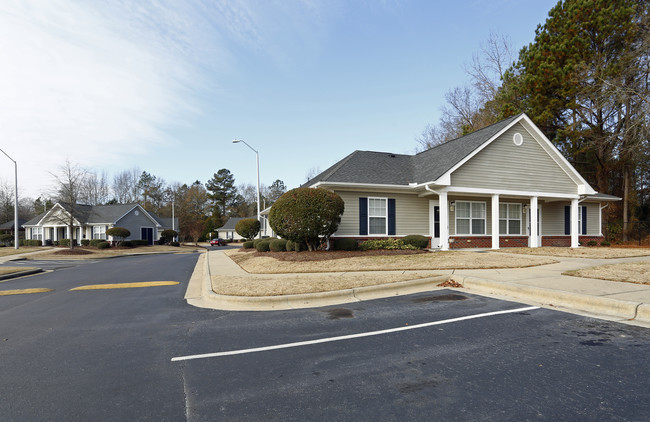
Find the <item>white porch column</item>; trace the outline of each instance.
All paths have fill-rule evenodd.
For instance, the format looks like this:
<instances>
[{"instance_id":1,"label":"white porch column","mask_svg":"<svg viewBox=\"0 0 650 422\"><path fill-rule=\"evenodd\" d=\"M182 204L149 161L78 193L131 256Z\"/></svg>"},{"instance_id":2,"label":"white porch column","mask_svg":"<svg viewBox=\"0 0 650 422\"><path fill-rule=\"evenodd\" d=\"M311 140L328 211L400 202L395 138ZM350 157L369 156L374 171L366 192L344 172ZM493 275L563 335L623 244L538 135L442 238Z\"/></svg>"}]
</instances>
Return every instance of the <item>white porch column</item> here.
<instances>
[{"instance_id":1,"label":"white porch column","mask_svg":"<svg viewBox=\"0 0 650 422\"><path fill-rule=\"evenodd\" d=\"M535 248L539 246L538 243L538 197L530 197L530 231L529 235L530 237L530 247Z\"/></svg>"},{"instance_id":2,"label":"white porch column","mask_svg":"<svg viewBox=\"0 0 650 422\"><path fill-rule=\"evenodd\" d=\"M491 198L491 233L492 249L499 249L499 237L500 233L499 226L499 194L493 194Z\"/></svg>"},{"instance_id":3,"label":"white porch column","mask_svg":"<svg viewBox=\"0 0 650 422\"><path fill-rule=\"evenodd\" d=\"M448 196L446 191L442 191L439 196L440 226L440 248L443 252L449 250L449 217L448 200Z\"/></svg>"},{"instance_id":4,"label":"white porch column","mask_svg":"<svg viewBox=\"0 0 650 422\"><path fill-rule=\"evenodd\" d=\"M575 248L579 247L579 230L578 226L579 218L579 212L578 199L572 199L571 202L570 212L571 240L571 248Z\"/></svg>"}]
</instances>

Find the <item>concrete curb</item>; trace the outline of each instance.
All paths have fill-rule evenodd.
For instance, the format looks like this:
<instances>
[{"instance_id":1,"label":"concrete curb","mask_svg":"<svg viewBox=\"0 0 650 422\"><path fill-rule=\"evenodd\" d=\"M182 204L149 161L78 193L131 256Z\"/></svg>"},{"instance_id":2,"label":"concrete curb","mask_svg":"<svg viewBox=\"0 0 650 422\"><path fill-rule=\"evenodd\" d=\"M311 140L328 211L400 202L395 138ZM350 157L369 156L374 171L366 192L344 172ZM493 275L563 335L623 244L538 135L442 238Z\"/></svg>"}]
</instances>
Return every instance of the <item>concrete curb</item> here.
<instances>
[{"instance_id":1,"label":"concrete curb","mask_svg":"<svg viewBox=\"0 0 650 422\"><path fill-rule=\"evenodd\" d=\"M19 272L2 275L0 275L0 281L3 281L11 279L39 273L44 272L44 270L40 268L36 268L32 270L21 271Z\"/></svg>"},{"instance_id":2,"label":"concrete curb","mask_svg":"<svg viewBox=\"0 0 650 422\"><path fill-rule=\"evenodd\" d=\"M387 297L441 289L436 285L450 278L446 275L382 285L369 286L335 291L277 296L257 297L221 295L212 291L211 273L209 265L209 258L205 257L202 263L199 259L186 293L186 301L193 306L222 310L241 311L260 311L297 309L319 307ZM197 282L201 282L201 297L196 297L195 291ZM202 274L202 280L198 281L198 274Z\"/></svg>"},{"instance_id":3,"label":"concrete curb","mask_svg":"<svg viewBox=\"0 0 650 422\"><path fill-rule=\"evenodd\" d=\"M470 291L474 291L511 297L517 300L527 300L549 306L566 308L572 310L576 310L592 314L600 314L618 318L646 323L650 323L650 305L642 303L599 296L594 296L552 289L521 285L514 283L472 277L452 276L451 279L461 284Z\"/></svg>"}]
</instances>

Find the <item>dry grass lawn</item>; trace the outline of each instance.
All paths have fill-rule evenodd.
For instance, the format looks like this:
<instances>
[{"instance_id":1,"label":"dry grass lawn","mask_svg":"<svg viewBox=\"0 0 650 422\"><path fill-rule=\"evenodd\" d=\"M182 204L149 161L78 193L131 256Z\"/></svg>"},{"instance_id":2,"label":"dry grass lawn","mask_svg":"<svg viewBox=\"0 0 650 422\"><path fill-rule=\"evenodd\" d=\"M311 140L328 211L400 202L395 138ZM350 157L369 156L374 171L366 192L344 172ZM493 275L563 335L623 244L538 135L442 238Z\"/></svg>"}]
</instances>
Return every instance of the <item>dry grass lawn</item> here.
<instances>
[{"instance_id":1,"label":"dry grass lawn","mask_svg":"<svg viewBox=\"0 0 650 422\"><path fill-rule=\"evenodd\" d=\"M36 269L33 267L0 267L0 275L5 275L23 271L26 271Z\"/></svg>"},{"instance_id":2,"label":"dry grass lawn","mask_svg":"<svg viewBox=\"0 0 650 422\"><path fill-rule=\"evenodd\" d=\"M436 252L407 255L386 255L374 256L370 255L336 259L322 259L314 261L290 261L280 260L264 254L239 250L232 250L224 252L246 271L255 274L317 273L322 272L341 272L419 270L469 269L510 268L520 268L555 263L554 259L533 256L523 257L474 252L453 251L449 252ZM321 257L326 258L329 253L320 253ZM295 254L295 252L286 252L286 254ZM307 254L306 251L299 254Z\"/></svg>"},{"instance_id":3,"label":"dry grass lawn","mask_svg":"<svg viewBox=\"0 0 650 422\"><path fill-rule=\"evenodd\" d=\"M604 265L583 269L566 272L566 275L615 281L629 282L634 283L650 285L650 261L615 264Z\"/></svg>"},{"instance_id":4,"label":"dry grass lawn","mask_svg":"<svg viewBox=\"0 0 650 422\"><path fill-rule=\"evenodd\" d=\"M259 275L238 277L212 276L213 291L218 294L237 296L271 296L310 293L324 292L405 281L433 277L438 274L427 272L396 272L394 273L378 273L328 274L292 275Z\"/></svg>"},{"instance_id":5,"label":"dry grass lawn","mask_svg":"<svg viewBox=\"0 0 650 422\"><path fill-rule=\"evenodd\" d=\"M111 248L102 250L94 248L77 247L73 249L73 255L69 253L67 248L54 248L49 252L29 257L27 259L41 260L46 259L53 259L57 260L66 259L74 260L89 259L93 259L131 254L149 253L158 252L193 252L201 247L187 246L176 247L161 245L154 245L132 248ZM77 255L74 251L79 251Z\"/></svg>"},{"instance_id":6,"label":"dry grass lawn","mask_svg":"<svg viewBox=\"0 0 650 422\"><path fill-rule=\"evenodd\" d=\"M531 255L538 255L575 258L609 259L631 257L650 256L650 248L627 248L605 247L585 247L579 248L557 247L542 247L538 248L506 248L498 250L501 253L507 253Z\"/></svg>"},{"instance_id":7,"label":"dry grass lawn","mask_svg":"<svg viewBox=\"0 0 650 422\"><path fill-rule=\"evenodd\" d=\"M31 252L41 251L48 248L38 247L21 247L17 250L13 247L1 247L0 250L0 257Z\"/></svg>"}]
</instances>

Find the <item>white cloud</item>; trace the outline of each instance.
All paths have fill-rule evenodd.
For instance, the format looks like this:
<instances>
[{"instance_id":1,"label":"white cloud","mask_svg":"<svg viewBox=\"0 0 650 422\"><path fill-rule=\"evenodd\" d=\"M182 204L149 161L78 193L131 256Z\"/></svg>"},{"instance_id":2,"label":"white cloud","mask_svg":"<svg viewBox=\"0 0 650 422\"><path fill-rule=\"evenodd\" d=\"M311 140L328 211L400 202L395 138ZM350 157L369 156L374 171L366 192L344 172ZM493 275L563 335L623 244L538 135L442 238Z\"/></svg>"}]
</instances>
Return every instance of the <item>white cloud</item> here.
<instances>
[{"instance_id":1,"label":"white cloud","mask_svg":"<svg viewBox=\"0 0 650 422\"><path fill-rule=\"evenodd\" d=\"M201 81L202 76L196 65L196 45L189 15L170 8L131 6L139 10L122 8L114 2L111 9L90 8L83 4L67 0L26 2L4 0L0 6L0 50L3 56L3 64L0 69L0 144L19 164L23 188L33 195L37 193L47 170L53 170L68 157L86 166L97 166L120 159L125 153L139 155L168 140L164 128L182 123L187 116L197 112L196 105L189 94ZM7 178L6 166L1 163L0 177Z\"/></svg>"}]
</instances>

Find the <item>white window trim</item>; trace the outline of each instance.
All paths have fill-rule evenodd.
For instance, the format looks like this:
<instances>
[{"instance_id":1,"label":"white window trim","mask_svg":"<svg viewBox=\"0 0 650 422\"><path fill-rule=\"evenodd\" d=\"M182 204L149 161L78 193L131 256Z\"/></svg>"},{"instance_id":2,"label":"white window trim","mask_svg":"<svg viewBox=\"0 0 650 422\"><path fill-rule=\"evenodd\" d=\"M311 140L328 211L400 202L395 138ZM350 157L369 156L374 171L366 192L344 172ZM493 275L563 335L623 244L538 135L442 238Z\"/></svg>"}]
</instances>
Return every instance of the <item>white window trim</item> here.
<instances>
[{"instance_id":1,"label":"white window trim","mask_svg":"<svg viewBox=\"0 0 650 422\"><path fill-rule=\"evenodd\" d=\"M523 204L519 203L512 203L500 202L499 205L506 205L506 210L507 214L504 218L499 209L499 222L504 219L506 222L506 233L501 233L499 228L499 235L510 236L521 236L523 231ZM520 230L518 234L510 233L510 229L509 222L511 220L518 220L520 223ZM511 218L509 214L509 205L519 205L520 210L519 214L519 218Z\"/></svg>"},{"instance_id":2,"label":"white window trim","mask_svg":"<svg viewBox=\"0 0 650 422\"><path fill-rule=\"evenodd\" d=\"M581 235L586 235L586 233L583 233L583 224L582 220L583 214L583 209L585 209L585 213L589 212L588 211L586 206L582 205L578 206L578 234Z\"/></svg>"},{"instance_id":3,"label":"white window trim","mask_svg":"<svg viewBox=\"0 0 650 422\"><path fill-rule=\"evenodd\" d=\"M104 225L95 225L93 226L92 227L92 235L91 233L92 239L104 240L107 240L106 230L106 226ZM96 228L100 228L99 233L96 233ZM96 234L100 235L98 236L100 237L95 237ZM100 236L104 235L103 236L103 237Z\"/></svg>"},{"instance_id":4,"label":"white window trim","mask_svg":"<svg viewBox=\"0 0 650 422\"><path fill-rule=\"evenodd\" d=\"M368 236L388 236L388 197L368 197L367 206L367 216ZM370 221L371 217L370 212L370 204L371 200L383 200L385 203L385 217L380 217L372 216L372 218L385 218L384 232L380 234L370 234Z\"/></svg>"},{"instance_id":5,"label":"white window trim","mask_svg":"<svg viewBox=\"0 0 650 422\"><path fill-rule=\"evenodd\" d=\"M43 241L44 232L43 227L34 227L32 228L31 237L32 235L31 239L34 240L39 240Z\"/></svg>"},{"instance_id":6,"label":"white window trim","mask_svg":"<svg viewBox=\"0 0 650 422\"><path fill-rule=\"evenodd\" d=\"M472 205L470 205L469 230L471 232L468 234L462 234L458 233L457 225L458 219L457 210L454 215L455 231L455 236L487 236L487 202L483 201L473 201L459 200L455 200L455 208L457 209L458 203L483 204L485 213L482 219L484 222L484 233L473 233L472 220L481 220L478 218L472 218ZM468 218L462 218L464 220Z\"/></svg>"}]
</instances>

